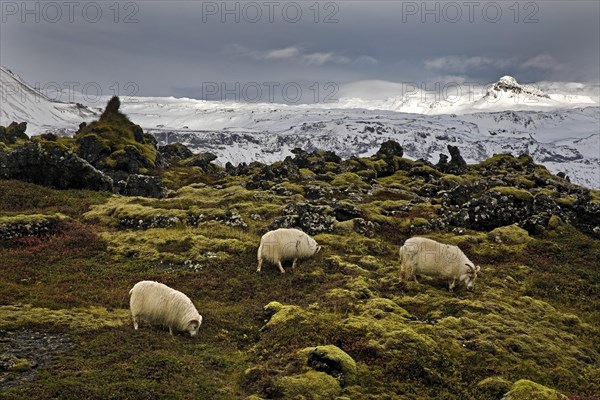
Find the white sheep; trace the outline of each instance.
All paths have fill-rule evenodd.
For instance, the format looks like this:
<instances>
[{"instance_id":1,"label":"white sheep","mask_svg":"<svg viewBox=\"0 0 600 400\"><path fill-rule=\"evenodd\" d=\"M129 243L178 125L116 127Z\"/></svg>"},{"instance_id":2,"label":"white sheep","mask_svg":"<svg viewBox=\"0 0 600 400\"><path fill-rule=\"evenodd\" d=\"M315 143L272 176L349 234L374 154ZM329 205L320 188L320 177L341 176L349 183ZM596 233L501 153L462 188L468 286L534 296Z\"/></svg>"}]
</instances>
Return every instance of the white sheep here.
<instances>
[{"instance_id":1,"label":"white sheep","mask_svg":"<svg viewBox=\"0 0 600 400\"><path fill-rule=\"evenodd\" d=\"M153 324L167 326L171 335L173 335L173 330L187 332L192 336L196 335L202 322L202 317L198 312L191 300L184 294L161 283L153 281L139 281L130 291L130 309L132 314L134 329L138 329L140 321L143 320Z\"/></svg>"},{"instance_id":2,"label":"white sheep","mask_svg":"<svg viewBox=\"0 0 600 400\"><path fill-rule=\"evenodd\" d=\"M305 259L313 256L320 251L321 248L314 239L302 231L297 229L291 229L282 228L268 232L262 236L257 255L258 263L257 272L261 271L263 260L266 260L273 264L277 264L281 273L286 273L282 265L282 261L289 260L293 260L292 269L294 272L299 259Z\"/></svg>"},{"instance_id":3,"label":"white sheep","mask_svg":"<svg viewBox=\"0 0 600 400\"><path fill-rule=\"evenodd\" d=\"M416 274L438 277L449 280L449 291L453 290L457 282L465 284L468 290L472 290L480 268L479 266L475 266L461 250L456 246L444 244L438 242L431 239L420 237L414 237L405 241L404 245L400 248L401 276L403 280L412 279L417 283Z\"/></svg>"}]
</instances>

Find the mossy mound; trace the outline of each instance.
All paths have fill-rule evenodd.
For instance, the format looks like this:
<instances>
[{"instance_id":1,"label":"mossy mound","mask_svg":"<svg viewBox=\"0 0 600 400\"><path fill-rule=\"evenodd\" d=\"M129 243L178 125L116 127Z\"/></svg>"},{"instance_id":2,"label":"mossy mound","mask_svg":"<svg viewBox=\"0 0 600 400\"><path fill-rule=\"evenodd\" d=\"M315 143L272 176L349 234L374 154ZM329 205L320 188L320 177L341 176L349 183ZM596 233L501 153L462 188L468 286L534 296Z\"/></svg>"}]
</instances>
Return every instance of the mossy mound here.
<instances>
[{"instance_id":1,"label":"mossy mound","mask_svg":"<svg viewBox=\"0 0 600 400\"><path fill-rule=\"evenodd\" d=\"M324 372L334 377L338 378L341 386L352 385L357 381L357 369L355 361L345 352L336 346L332 345L326 345L324 346L318 346L314 348L308 348L301 351L302 353L307 355L307 365L316 370Z\"/></svg>"},{"instance_id":2,"label":"mossy mound","mask_svg":"<svg viewBox=\"0 0 600 400\"><path fill-rule=\"evenodd\" d=\"M529 380L520 380L515 382L512 389L502 398L506 400L568 400L568 397L555 390L536 383Z\"/></svg>"},{"instance_id":3,"label":"mossy mound","mask_svg":"<svg viewBox=\"0 0 600 400\"><path fill-rule=\"evenodd\" d=\"M290 376L285 376L280 378L274 382L275 388L283 398L290 399L324 400L333 399L340 394L341 390L337 379L323 372L309 371L303 374Z\"/></svg>"},{"instance_id":4,"label":"mossy mound","mask_svg":"<svg viewBox=\"0 0 600 400\"><path fill-rule=\"evenodd\" d=\"M134 174L145 173L150 169L159 166L162 158L159 154L156 144L156 140L150 135L144 134L142 128L132 122L123 114L119 111L120 103L118 97L112 97L99 120L82 127L75 136L75 152L97 168L104 171L121 171Z\"/></svg>"},{"instance_id":5,"label":"mossy mound","mask_svg":"<svg viewBox=\"0 0 600 400\"><path fill-rule=\"evenodd\" d=\"M45 308L34 307L30 305L12 305L8 306L0 306L0 329L8 329L13 330L21 328L34 327L46 327L65 328L74 332L87 332L107 327L115 327L120 326L127 322L130 315L129 310L115 310L109 311L105 308L101 307L92 307L85 309L69 309L53 310Z\"/></svg>"},{"instance_id":6,"label":"mossy mound","mask_svg":"<svg viewBox=\"0 0 600 400\"><path fill-rule=\"evenodd\" d=\"M532 239L527 231L521 228L516 225L511 225L509 226L496 228L488 233L488 237L493 240L499 243L503 243L511 245L519 245L524 244L532 240Z\"/></svg>"},{"instance_id":7,"label":"mossy mound","mask_svg":"<svg viewBox=\"0 0 600 400\"><path fill-rule=\"evenodd\" d=\"M40 236L45 235L57 229L62 223L66 222L69 218L61 213L47 215L41 214L20 214L4 215L0 214L0 240L12 240L23 237L34 236Z\"/></svg>"}]
</instances>

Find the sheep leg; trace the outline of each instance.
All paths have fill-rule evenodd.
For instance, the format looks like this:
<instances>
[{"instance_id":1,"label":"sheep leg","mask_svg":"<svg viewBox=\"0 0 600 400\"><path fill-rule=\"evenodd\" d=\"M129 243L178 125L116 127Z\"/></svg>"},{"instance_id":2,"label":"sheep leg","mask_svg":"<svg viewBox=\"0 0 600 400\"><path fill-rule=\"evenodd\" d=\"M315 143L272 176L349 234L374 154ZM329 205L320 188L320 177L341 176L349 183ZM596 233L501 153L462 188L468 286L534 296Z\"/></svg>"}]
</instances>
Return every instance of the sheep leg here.
<instances>
[{"instance_id":1,"label":"sheep leg","mask_svg":"<svg viewBox=\"0 0 600 400\"><path fill-rule=\"evenodd\" d=\"M140 322L139 316L134 316L133 319L134 330L138 330L139 326L139 322Z\"/></svg>"},{"instance_id":2,"label":"sheep leg","mask_svg":"<svg viewBox=\"0 0 600 400\"><path fill-rule=\"evenodd\" d=\"M170 325L169 327L169 332L172 337L173 334L173 329Z\"/></svg>"},{"instance_id":3,"label":"sheep leg","mask_svg":"<svg viewBox=\"0 0 600 400\"><path fill-rule=\"evenodd\" d=\"M281 260L278 260L277 264L279 269L282 274L286 272L285 271L282 265Z\"/></svg>"},{"instance_id":4,"label":"sheep leg","mask_svg":"<svg viewBox=\"0 0 600 400\"><path fill-rule=\"evenodd\" d=\"M299 259L295 258L293 261L292 267L292 271L295 272L296 264L297 266L297 260Z\"/></svg>"},{"instance_id":5,"label":"sheep leg","mask_svg":"<svg viewBox=\"0 0 600 400\"><path fill-rule=\"evenodd\" d=\"M449 282L449 292L453 292L456 282L456 280L454 279Z\"/></svg>"},{"instance_id":6,"label":"sheep leg","mask_svg":"<svg viewBox=\"0 0 600 400\"><path fill-rule=\"evenodd\" d=\"M258 260L258 266L256 272L261 272L262 265L263 261L262 258Z\"/></svg>"}]
</instances>

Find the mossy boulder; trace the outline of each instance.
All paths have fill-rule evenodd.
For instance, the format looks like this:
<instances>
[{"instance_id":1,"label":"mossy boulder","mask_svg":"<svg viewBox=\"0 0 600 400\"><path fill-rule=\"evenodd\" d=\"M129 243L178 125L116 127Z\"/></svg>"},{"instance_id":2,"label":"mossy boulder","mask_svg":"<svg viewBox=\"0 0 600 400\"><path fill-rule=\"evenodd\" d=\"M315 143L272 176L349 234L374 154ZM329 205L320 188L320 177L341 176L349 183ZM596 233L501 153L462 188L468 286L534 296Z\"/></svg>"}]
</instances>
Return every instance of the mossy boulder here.
<instances>
[{"instance_id":1,"label":"mossy boulder","mask_svg":"<svg viewBox=\"0 0 600 400\"><path fill-rule=\"evenodd\" d=\"M499 243L509 244L513 245L524 244L531 241L532 239L529 234L526 230L518 226L513 224L513 225L502 227L496 228L490 232L488 234L489 239Z\"/></svg>"},{"instance_id":2,"label":"mossy boulder","mask_svg":"<svg viewBox=\"0 0 600 400\"><path fill-rule=\"evenodd\" d=\"M111 191L113 186L112 179L75 154L54 142L28 142L10 151L0 152L0 179L15 179L61 189L86 189Z\"/></svg>"},{"instance_id":3,"label":"mossy boulder","mask_svg":"<svg viewBox=\"0 0 600 400\"><path fill-rule=\"evenodd\" d=\"M327 345L323 346L319 346L302 350L302 354L307 354L307 365L317 371L324 372L338 379L341 386L352 385L356 383L357 379L357 371L356 362L345 352L336 346L332 345Z\"/></svg>"},{"instance_id":4,"label":"mossy boulder","mask_svg":"<svg viewBox=\"0 0 600 400\"><path fill-rule=\"evenodd\" d=\"M144 134L142 128L132 122L123 114L119 111L120 103L118 97L112 97L99 120L82 127L75 135L75 151L83 158L102 171L113 173L117 171L124 173L144 173L149 169L163 165L162 157L157 148L156 141L152 136Z\"/></svg>"},{"instance_id":5,"label":"mossy boulder","mask_svg":"<svg viewBox=\"0 0 600 400\"><path fill-rule=\"evenodd\" d=\"M176 143L169 144L159 147L159 151L165 159L165 160L169 162L173 162L181 160L186 159L193 156L192 151L186 146L178 142Z\"/></svg>"},{"instance_id":6,"label":"mossy boulder","mask_svg":"<svg viewBox=\"0 0 600 400\"><path fill-rule=\"evenodd\" d=\"M332 208L328 206L315 205L307 202L300 202L296 203L290 203L283 211L283 215L273 221L269 227L270 230L281 228L297 228L305 232L310 235L314 235L325 232L333 232L335 225L335 220Z\"/></svg>"},{"instance_id":7,"label":"mossy boulder","mask_svg":"<svg viewBox=\"0 0 600 400\"><path fill-rule=\"evenodd\" d=\"M27 126L27 122L16 123L18 122L13 122L7 127L0 126L0 141L8 145L14 144L20 140L25 141L30 140L26 133Z\"/></svg>"},{"instance_id":8,"label":"mossy boulder","mask_svg":"<svg viewBox=\"0 0 600 400\"><path fill-rule=\"evenodd\" d=\"M401 157L403 156L403 149L401 145L397 142L393 140L389 140L382 143L379 150L377 151L376 155L383 158L393 158L394 156Z\"/></svg>"},{"instance_id":9,"label":"mossy boulder","mask_svg":"<svg viewBox=\"0 0 600 400\"><path fill-rule=\"evenodd\" d=\"M568 397L555 390L539 384L532 381L523 379L515 382L511 389L502 399L505 400L568 400Z\"/></svg>"},{"instance_id":10,"label":"mossy boulder","mask_svg":"<svg viewBox=\"0 0 600 400\"><path fill-rule=\"evenodd\" d=\"M479 400L496 400L502 397L502 395L508 392L512 386L511 382L501 377L497 376L493 376L484 379L477 383L477 395Z\"/></svg>"},{"instance_id":11,"label":"mossy boulder","mask_svg":"<svg viewBox=\"0 0 600 400\"><path fill-rule=\"evenodd\" d=\"M279 398L290 399L323 400L329 400L333 399L341 393L341 388L336 378L323 372L313 371L309 371L303 374L281 377L274 382L275 389L280 394Z\"/></svg>"},{"instance_id":12,"label":"mossy boulder","mask_svg":"<svg viewBox=\"0 0 600 400\"><path fill-rule=\"evenodd\" d=\"M0 240L10 240L22 237L37 236L41 236L49 233L58 228L60 224L68 220L68 217L62 214L42 215L44 214L20 214L9 216L0 216Z\"/></svg>"}]
</instances>

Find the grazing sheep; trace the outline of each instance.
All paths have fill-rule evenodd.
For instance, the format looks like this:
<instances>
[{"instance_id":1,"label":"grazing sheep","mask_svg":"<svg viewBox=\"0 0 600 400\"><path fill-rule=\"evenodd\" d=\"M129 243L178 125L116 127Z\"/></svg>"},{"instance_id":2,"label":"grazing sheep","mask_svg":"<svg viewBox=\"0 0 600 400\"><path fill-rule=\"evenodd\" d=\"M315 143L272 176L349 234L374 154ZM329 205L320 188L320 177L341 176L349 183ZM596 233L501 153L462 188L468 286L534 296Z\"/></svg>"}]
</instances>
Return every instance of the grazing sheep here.
<instances>
[{"instance_id":1,"label":"grazing sheep","mask_svg":"<svg viewBox=\"0 0 600 400\"><path fill-rule=\"evenodd\" d=\"M282 265L282 261L289 260L293 260L292 270L295 271L298 260L308 258L313 256L320 251L321 248L314 239L300 230L296 229L287 229L283 228L268 232L262 236L257 256L258 262L257 272L261 271L263 259L277 265L281 273L286 273Z\"/></svg>"},{"instance_id":2,"label":"grazing sheep","mask_svg":"<svg viewBox=\"0 0 600 400\"><path fill-rule=\"evenodd\" d=\"M190 299L184 294L161 283L153 281L139 281L130 291L130 308L133 318L134 330L138 329L140 321L143 320L153 324L167 326L171 335L173 334L173 330L187 332L192 336L196 335L202 322L202 317L198 312Z\"/></svg>"},{"instance_id":3,"label":"grazing sheep","mask_svg":"<svg viewBox=\"0 0 600 400\"><path fill-rule=\"evenodd\" d=\"M405 241L404 245L400 248L401 276L403 280L412 279L417 283L416 274L440 277L449 280L449 291L453 290L457 282L465 284L468 290L472 290L480 268L479 266L475 266L457 246L443 244L430 239L419 237L414 237Z\"/></svg>"}]
</instances>

